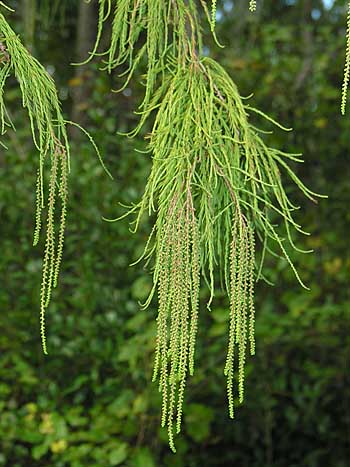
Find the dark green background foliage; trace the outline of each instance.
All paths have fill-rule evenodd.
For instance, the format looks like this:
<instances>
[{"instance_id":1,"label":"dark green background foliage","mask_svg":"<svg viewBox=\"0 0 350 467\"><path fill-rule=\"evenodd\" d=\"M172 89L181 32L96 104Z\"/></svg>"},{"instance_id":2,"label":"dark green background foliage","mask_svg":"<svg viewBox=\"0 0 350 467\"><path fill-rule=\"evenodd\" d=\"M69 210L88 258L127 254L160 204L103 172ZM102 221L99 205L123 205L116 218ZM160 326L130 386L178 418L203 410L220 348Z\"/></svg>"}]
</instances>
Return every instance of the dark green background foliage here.
<instances>
[{"instance_id":1,"label":"dark green background foliage","mask_svg":"<svg viewBox=\"0 0 350 467\"><path fill-rule=\"evenodd\" d=\"M33 51L55 77L67 116L75 115L91 132L116 180L107 179L89 143L74 133L67 239L60 283L47 314L49 357L43 358L39 336L38 303L41 269L41 248L32 249L35 171L38 158L31 145L28 123L20 106L20 94L15 84L7 89L7 102L18 132L8 132L6 142L10 149L0 152L0 282L0 466L105 467L119 465L142 467L164 466L315 467L324 466L345 467L349 459L350 394L349 375L349 291L350 117L340 118L340 90L345 41L345 1L261 1L257 14L249 14L247 1L218 1L219 16L217 31L226 49L215 48L207 27L207 50L229 70L244 96L254 91L253 104L295 130L290 134L276 131L267 137L274 146L305 154L305 164L295 169L312 190L329 194L329 199L315 205L301 197L291 185L291 194L302 206L297 218L313 235L298 239L300 246L315 248L315 255L291 255L312 291L302 290L284 260L267 260L266 276L276 284L272 287L260 282L256 295L257 356L248 360L245 403L236 410L236 420L228 420L223 370L227 341L228 303L218 295L211 313L206 310L204 289L194 378L189 380L185 403L183 432L177 441L178 454L169 452L166 434L159 427L160 400L156 385L150 384L154 347L156 304L141 312L138 303L146 298L152 278L141 266L128 267L141 251L149 227L146 220L140 232L132 236L127 219L113 225L102 221L100 216L113 217L123 212L117 202L130 203L141 196L150 167L150 156L134 151L145 147L142 138L131 140L116 135L117 130L131 129L137 120L133 112L143 92L135 80L123 95L109 92L121 82L115 72L111 77L98 70L98 62L78 70L69 64L89 45L95 31L78 32L79 2L59 2L65 13L47 15L44 10L38 11ZM18 9L16 15L7 15L13 26L31 42L32 32L23 26L24 2L7 2Z\"/></svg>"}]
</instances>

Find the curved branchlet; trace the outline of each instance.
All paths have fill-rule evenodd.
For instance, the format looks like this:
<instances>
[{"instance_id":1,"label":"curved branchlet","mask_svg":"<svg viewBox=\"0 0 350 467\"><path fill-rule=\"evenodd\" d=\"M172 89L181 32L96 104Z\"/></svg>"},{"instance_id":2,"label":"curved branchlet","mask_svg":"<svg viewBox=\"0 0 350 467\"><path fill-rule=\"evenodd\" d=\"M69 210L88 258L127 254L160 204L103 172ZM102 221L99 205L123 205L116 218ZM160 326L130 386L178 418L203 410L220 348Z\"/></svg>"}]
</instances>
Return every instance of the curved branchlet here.
<instances>
[{"instance_id":1,"label":"curved branchlet","mask_svg":"<svg viewBox=\"0 0 350 467\"><path fill-rule=\"evenodd\" d=\"M0 12L0 55L2 59L0 63L0 113L1 135L9 124L4 99L4 91L7 79L11 75L15 76L19 84L22 96L22 104L28 113L33 141L39 155L36 189L36 207L35 226L33 242L35 246L39 241L42 224L42 212L46 203L46 235L41 288L40 313L41 336L43 351L47 354L45 327L45 311L49 304L53 287L56 286L62 257L67 206L67 188L69 168L69 147L66 130L66 124L62 115L56 89L53 81L45 69L25 48L18 37L8 24L4 16ZM51 165L47 195L44 185L46 163ZM57 203L60 199L60 208L58 235L58 239L55 231Z\"/></svg>"}]
</instances>

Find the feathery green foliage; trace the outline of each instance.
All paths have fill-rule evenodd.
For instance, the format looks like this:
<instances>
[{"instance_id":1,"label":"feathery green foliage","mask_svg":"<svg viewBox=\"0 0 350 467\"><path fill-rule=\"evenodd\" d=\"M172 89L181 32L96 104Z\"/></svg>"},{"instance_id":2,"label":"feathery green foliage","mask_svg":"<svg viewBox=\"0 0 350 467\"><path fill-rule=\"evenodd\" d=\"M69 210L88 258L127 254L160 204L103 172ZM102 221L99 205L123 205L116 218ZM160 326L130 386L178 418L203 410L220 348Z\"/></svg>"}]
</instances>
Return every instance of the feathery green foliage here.
<instances>
[{"instance_id":1,"label":"feathery green foliage","mask_svg":"<svg viewBox=\"0 0 350 467\"><path fill-rule=\"evenodd\" d=\"M265 145L259 132L248 120L249 113L255 113L280 126L261 112L243 103L236 87L224 69L212 59L192 57L184 66L178 64L174 56L169 62L169 72L152 98L148 110L141 116L144 121L155 107L157 113L150 138L149 147L153 157L152 170L141 202L128 212L137 212L136 230L144 213L156 213L156 221L142 257L152 263L154 287L145 305L149 304L157 288L159 297L158 330L154 374L153 379L158 378L163 400L162 425L167 425L171 449L175 450L173 432L176 419L176 432L180 432L184 388L187 372L193 375L195 341L197 326L200 276L210 289L209 307L215 293L217 274L221 275L221 281L230 298L230 324L228 350L225 368L230 416L233 417L234 373L234 355L236 345L238 354L238 385L239 401L243 402L244 386L244 368L248 341L251 354L255 353L254 332L254 281L261 273L261 264L258 269L255 264L255 242L256 236L265 245L269 239L275 242L292 268L300 284L305 287L288 255L281 236L272 220L275 214L279 215L285 228L289 242L293 246L291 227L305 234L291 216L295 208L289 200L281 184L280 169L284 169L309 199L317 195L306 188L289 167L288 161L302 162L299 154L288 154Z\"/></svg>"},{"instance_id":2,"label":"feathery green foliage","mask_svg":"<svg viewBox=\"0 0 350 467\"><path fill-rule=\"evenodd\" d=\"M293 243L292 229L305 233L292 217L295 207L288 198L281 181L280 169L284 170L311 201L319 195L306 188L288 165L289 161L302 162L300 154L288 154L266 145L259 130L250 123L249 116L254 113L283 128L262 112L243 102L234 83L222 67L212 59L201 57L201 28L194 0L119 0L114 7L110 48L101 56L107 56L106 69L110 72L116 67L127 65L124 87L128 85L135 69L143 60L147 60L145 95L141 107L141 120L134 135L153 111L157 111L149 143L153 166L142 200L129 211L137 214L135 230L144 213L156 213L155 223L141 258L152 265L154 286L145 306L149 304L157 290L158 297L157 337L153 381L158 380L162 399L162 426L167 426L171 450L175 451L174 432L180 432L187 373L193 374L201 278L209 290L208 309L214 297L219 276L230 301L230 319L227 356L224 370L227 380L229 415L234 416L234 381L237 367L239 402L244 400L244 370L248 344L251 355L255 353L254 326L254 282L262 276L263 259L257 266L255 255L255 243L261 244L264 256L274 242L288 262L301 285L305 287L288 255L285 243L300 251ZM47 223L41 294L41 330L43 349L46 354L45 312L50 300L52 287L56 286L63 250L69 165L69 149L64 122L53 82L45 70L25 49L2 15L0 15L0 114L2 135L9 124L3 98L6 80L12 72L19 82L23 98L23 104L28 110L34 142L39 152L36 224L33 243L38 244L44 203L44 164L49 158L51 166L47 197ZM105 22L112 14L112 0L99 0L98 34L92 56L96 55ZM344 114L350 66L350 16L348 16L347 55L344 76L342 110ZM201 1L215 38L217 0L212 0L210 14L205 2ZM61 201L58 240L55 230L55 223L57 198ZM256 1L249 1L249 11L256 11ZM275 226L278 218L283 226Z\"/></svg>"},{"instance_id":3,"label":"feathery green foliage","mask_svg":"<svg viewBox=\"0 0 350 467\"><path fill-rule=\"evenodd\" d=\"M69 170L69 150L65 122L62 115L56 89L53 81L42 65L28 52L7 22L4 16L0 12L0 111L1 133L3 135L10 123L6 110L4 99L4 91L7 79L11 75L15 76L20 86L23 107L27 110L31 127L33 141L39 153L39 164L36 189L36 225L34 235L34 245L38 244L42 223L42 211L47 203L46 228L46 235L40 298L40 317L43 352L47 354L45 327L45 311L49 304L53 287L56 286L62 257L67 207L67 182ZM48 193L45 197L44 189L45 167L46 163L50 164L50 171ZM55 212L60 207L58 235L55 230ZM56 205L59 199L60 205Z\"/></svg>"},{"instance_id":4,"label":"feathery green foliage","mask_svg":"<svg viewBox=\"0 0 350 467\"><path fill-rule=\"evenodd\" d=\"M342 90L341 111L342 115L345 115L347 97L347 93L349 84L350 76L350 1L348 4L347 21L346 44L346 51L344 71Z\"/></svg>"}]
</instances>

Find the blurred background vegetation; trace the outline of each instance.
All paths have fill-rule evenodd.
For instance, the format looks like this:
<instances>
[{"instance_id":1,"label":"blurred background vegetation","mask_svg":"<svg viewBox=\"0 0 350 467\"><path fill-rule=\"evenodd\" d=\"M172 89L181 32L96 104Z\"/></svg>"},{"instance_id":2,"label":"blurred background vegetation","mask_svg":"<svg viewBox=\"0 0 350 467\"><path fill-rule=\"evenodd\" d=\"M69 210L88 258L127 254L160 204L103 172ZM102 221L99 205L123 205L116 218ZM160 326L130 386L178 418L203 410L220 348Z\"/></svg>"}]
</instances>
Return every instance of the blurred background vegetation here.
<instances>
[{"instance_id":1,"label":"blurred background vegetation","mask_svg":"<svg viewBox=\"0 0 350 467\"><path fill-rule=\"evenodd\" d=\"M49 357L43 357L39 336L38 307L42 248L33 249L34 190L37 156L31 143L28 123L15 82L7 89L6 100L17 130L6 134L7 151L0 148L0 221L1 242L0 267L0 466L105 467L119 465L142 467L164 466L311 467L345 467L349 465L350 413L349 357L350 291L349 287L350 163L350 107L344 119L340 117L340 92L345 44L346 0L260 0L257 14L249 14L247 0L219 0L217 32L226 49L215 47L207 27L205 49L228 69L244 97L254 92L251 103L295 130L291 133L276 131L267 137L271 145L305 154L305 164L294 169L313 190L330 195L315 206L290 187L291 196L302 205L297 219L313 236L298 239L299 245L316 249L313 255L291 255L312 291L301 290L284 260L268 259L265 273L276 285L258 284L256 296L257 356L248 360L245 403L236 409L235 421L228 420L223 370L227 340L228 303L218 295L211 313L206 310L204 289L194 376L188 382L183 430L177 441L178 454L169 453L166 434L159 427L160 400L156 385L151 384L155 328L156 304L141 312L138 302L146 299L152 276L140 266L128 267L141 250L149 228L146 221L138 234L130 234L128 219L112 224L102 221L101 216L115 217L122 212L117 202L129 203L140 198L150 167L150 156L134 151L145 147L142 137L132 141L115 133L133 128L138 117L133 113L142 94L139 75L123 93L112 93L122 82L116 73L110 76L99 70L98 60L83 68L70 65L86 57L95 39L97 0L87 4L81 0L41 2L34 11L35 0L6 2L17 10L6 17L57 82L65 114L90 130L115 178L108 180L86 138L72 130L72 165L68 225L62 275L47 316Z\"/></svg>"}]
</instances>

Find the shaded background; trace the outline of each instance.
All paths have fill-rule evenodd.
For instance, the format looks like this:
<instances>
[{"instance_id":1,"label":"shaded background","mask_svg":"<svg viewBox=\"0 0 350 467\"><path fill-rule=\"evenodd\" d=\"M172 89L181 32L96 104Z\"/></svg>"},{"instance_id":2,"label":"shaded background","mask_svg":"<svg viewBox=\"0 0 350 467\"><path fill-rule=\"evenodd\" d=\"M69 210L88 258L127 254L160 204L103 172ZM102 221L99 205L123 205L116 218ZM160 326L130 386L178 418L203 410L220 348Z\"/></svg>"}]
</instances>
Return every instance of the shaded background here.
<instances>
[{"instance_id":1,"label":"shaded background","mask_svg":"<svg viewBox=\"0 0 350 467\"><path fill-rule=\"evenodd\" d=\"M286 150L305 153L305 164L294 168L309 187L330 197L316 205L303 198L285 179L291 197L303 207L296 218L313 236L298 238L299 246L316 249L314 255L291 255L311 291L301 290L284 260L268 259L265 272L275 286L259 283L256 292L256 319L257 356L248 359L245 403L236 409L235 421L228 420L223 367L226 353L228 321L227 300L218 294L211 314L205 308L206 291L203 290L195 374L188 382L185 402L183 432L177 439L177 455L170 453L165 432L159 428L160 397L151 380L155 331L156 304L141 312L138 302L144 300L151 286L151 275L140 266L127 266L139 255L150 228L146 221L137 234L130 234L128 220L112 224L101 221L101 216L115 217L122 212L117 202L131 203L141 196L150 167L150 156L135 152L146 145L141 137L134 141L115 134L133 128L138 117L133 113L143 93L139 75L122 94L110 93L122 82L115 72L111 77L99 70L98 62L79 68L69 64L85 57L94 42L96 25L96 1L52 1L50 12L41 1L35 12L35 0L6 2L17 9L15 14L5 14L12 25L56 80L66 115L85 125L94 137L115 180L107 179L90 145L79 133L73 132L68 225L61 278L47 314L49 357L42 356L39 334L39 294L43 240L39 248L32 249L35 179L38 156L33 150L28 125L15 81L7 89L6 99L18 131L7 133L8 152L0 148L0 466L105 467L119 465L142 467L164 466L311 467L345 467L349 465L350 410L349 403L349 273L350 177L349 162L350 106L344 119L340 115L340 93L345 44L346 1L324 0L278 1L260 0L257 14L249 14L247 1L219 1L217 32L226 49L215 47L206 26L206 50L227 68L244 97L255 91L251 103L295 130L288 134L278 130L267 136L269 143Z\"/></svg>"}]
</instances>

